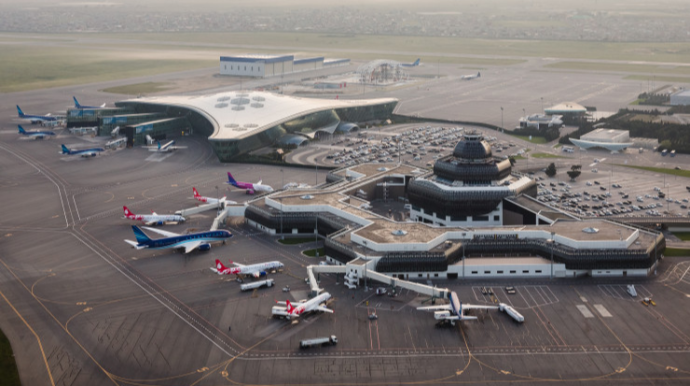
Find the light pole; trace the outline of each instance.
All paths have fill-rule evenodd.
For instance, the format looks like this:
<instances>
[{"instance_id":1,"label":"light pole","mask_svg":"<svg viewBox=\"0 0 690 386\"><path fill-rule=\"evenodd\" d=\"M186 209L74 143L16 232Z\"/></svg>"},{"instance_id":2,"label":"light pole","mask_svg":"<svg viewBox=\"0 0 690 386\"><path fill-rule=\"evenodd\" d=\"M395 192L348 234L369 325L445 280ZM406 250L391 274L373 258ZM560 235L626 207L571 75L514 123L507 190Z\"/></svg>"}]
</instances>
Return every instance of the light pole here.
<instances>
[{"instance_id":1,"label":"light pole","mask_svg":"<svg viewBox=\"0 0 690 386\"><path fill-rule=\"evenodd\" d=\"M540 97L541 101L541 108L542 112L544 111L543 104L543 97Z\"/></svg>"},{"instance_id":2,"label":"light pole","mask_svg":"<svg viewBox=\"0 0 690 386\"><path fill-rule=\"evenodd\" d=\"M502 107L500 107L501 111L501 129L503 133L504 131L504 125L503 114L504 108Z\"/></svg>"},{"instance_id":3,"label":"light pole","mask_svg":"<svg viewBox=\"0 0 690 386\"><path fill-rule=\"evenodd\" d=\"M315 188L317 184L318 186L318 158L316 158L314 159L315 163Z\"/></svg>"},{"instance_id":4,"label":"light pole","mask_svg":"<svg viewBox=\"0 0 690 386\"><path fill-rule=\"evenodd\" d=\"M220 210L220 202L218 190L219 189L218 186L215 186L216 191L217 207L217 212L221 211Z\"/></svg>"},{"instance_id":5,"label":"light pole","mask_svg":"<svg viewBox=\"0 0 690 386\"><path fill-rule=\"evenodd\" d=\"M554 232L551 232L551 241L550 239L551 247L551 271L550 278L553 279L553 270L554 260L553 256L554 252L554 246L555 242L554 238L555 234Z\"/></svg>"},{"instance_id":6,"label":"light pole","mask_svg":"<svg viewBox=\"0 0 690 386\"><path fill-rule=\"evenodd\" d=\"M281 207L280 222L280 227L281 227L280 231L281 235L281 240L284 240L283 224L283 220L284 214L283 205L282 200L283 202L283 198L281 195L280 200ZM284 188L284 171L281 167L280 172L281 170L281 175L283 186Z\"/></svg>"}]
</instances>

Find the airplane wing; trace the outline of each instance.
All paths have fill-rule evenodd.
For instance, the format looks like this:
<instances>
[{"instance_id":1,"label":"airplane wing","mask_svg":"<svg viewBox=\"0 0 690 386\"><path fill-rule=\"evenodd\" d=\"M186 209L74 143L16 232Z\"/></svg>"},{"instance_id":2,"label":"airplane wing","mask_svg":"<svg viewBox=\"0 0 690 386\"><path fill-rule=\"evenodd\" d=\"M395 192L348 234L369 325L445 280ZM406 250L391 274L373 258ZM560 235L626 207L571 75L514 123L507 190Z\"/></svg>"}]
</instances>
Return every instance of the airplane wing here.
<instances>
[{"instance_id":1,"label":"airplane wing","mask_svg":"<svg viewBox=\"0 0 690 386\"><path fill-rule=\"evenodd\" d=\"M334 313L334 311L324 306L319 306L315 307L315 310L322 311L320 312Z\"/></svg>"},{"instance_id":2,"label":"airplane wing","mask_svg":"<svg viewBox=\"0 0 690 386\"><path fill-rule=\"evenodd\" d=\"M448 310L448 311L452 310L452 308L449 304L447 305L431 306L417 307L417 310L426 311L433 311ZM464 309L464 304L463 307Z\"/></svg>"},{"instance_id":3,"label":"airplane wing","mask_svg":"<svg viewBox=\"0 0 690 386\"><path fill-rule=\"evenodd\" d=\"M157 233L166 237L170 237L181 236L181 234L179 234L172 232L162 230L154 228L147 227L143 227L144 229Z\"/></svg>"},{"instance_id":4,"label":"airplane wing","mask_svg":"<svg viewBox=\"0 0 690 386\"><path fill-rule=\"evenodd\" d=\"M123 240L130 245L138 250L140 250L144 248L145 247L139 246L137 242L130 240L125 240L127 239Z\"/></svg>"},{"instance_id":5,"label":"airplane wing","mask_svg":"<svg viewBox=\"0 0 690 386\"><path fill-rule=\"evenodd\" d=\"M106 105L106 103L102 103L104 104L100 105L101 108L104 108Z\"/></svg>"},{"instance_id":6,"label":"airplane wing","mask_svg":"<svg viewBox=\"0 0 690 386\"><path fill-rule=\"evenodd\" d=\"M185 251L184 253L186 254L191 252L200 246L200 245L205 244L205 242L200 240L196 241L195 241L184 244Z\"/></svg>"}]
</instances>

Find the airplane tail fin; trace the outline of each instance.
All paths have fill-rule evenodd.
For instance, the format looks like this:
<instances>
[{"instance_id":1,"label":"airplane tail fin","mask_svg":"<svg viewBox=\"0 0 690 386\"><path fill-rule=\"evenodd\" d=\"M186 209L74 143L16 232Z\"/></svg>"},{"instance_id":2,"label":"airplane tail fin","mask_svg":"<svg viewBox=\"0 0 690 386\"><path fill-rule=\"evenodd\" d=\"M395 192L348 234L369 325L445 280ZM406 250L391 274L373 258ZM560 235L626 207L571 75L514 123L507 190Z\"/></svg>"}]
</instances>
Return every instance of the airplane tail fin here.
<instances>
[{"instance_id":1,"label":"airplane tail fin","mask_svg":"<svg viewBox=\"0 0 690 386\"><path fill-rule=\"evenodd\" d=\"M128 216L133 215L133 213L125 206L123 206L124 213L125 217L130 217Z\"/></svg>"},{"instance_id":2,"label":"airplane tail fin","mask_svg":"<svg viewBox=\"0 0 690 386\"><path fill-rule=\"evenodd\" d=\"M216 269L219 273L225 270L226 268L222 263L220 260L217 259L215 260L216 264Z\"/></svg>"},{"instance_id":3,"label":"airplane tail fin","mask_svg":"<svg viewBox=\"0 0 690 386\"><path fill-rule=\"evenodd\" d=\"M420 62L420 58L418 58L413 64L413 66L418 66Z\"/></svg>"},{"instance_id":4,"label":"airplane tail fin","mask_svg":"<svg viewBox=\"0 0 690 386\"><path fill-rule=\"evenodd\" d=\"M76 108L80 108L81 107L75 96L73 96L74 103Z\"/></svg>"},{"instance_id":5,"label":"airplane tail fin","mask_svg":"<svg viewBox=\"0 0 690 386\"><path fill-rule=\"evenodd\" d=\"M287 312L290 313L294 310L294 308L288 299L287 301L286 299Z\"/></svg>"},{"instance_id":6,"label":"airplane tail fin","mask_svg":"<svg viewBox=\"0 0 690 386\"><path fill-rule=\"evenodd\" d=\"M151 239L137 226L132 226L132 228L138 243L145 243L151 241Z\"/></svg>"},{"instance_id":7,"label":"airplane tail fin","mask_svg":"<svg viewBox=\"0 0 690 386\"><path fill-rule=\"evenodd\" d=\"M236 185L237 183L237 181L235 180L230 172L226 173L228 174L228 182L232 185Z\"/></svg>"},{"instance_id":8,"label":"airplane tail fin","mask_svg":"<svg viewBox=\"0 0 690 386\"><path fill-rule=\"evenodd\" d=\"M26 134L26 132L24 128L20 125L18 125L18 129L20 134Z\"/></svg>"},{"instance_id":9,"label":"airplane tail fin","mask_svg":"<svg viewBox=\"0 0 690 386\"><path fill-rule=\"evenodd\" d=\"M479 71L477 74L478 79L480 76L481 78L481 75Z\"/></svg>"},{"instance_id":10,"label":"airplane tail fin","mask_svg":"<svg viewBox=\"0 0 690 386\"><path fill-rule=\"evenodd\" d=\"M21 109L17 104L16 106L18 113L19 117L23 117L24 115L23 111Z\"/></svg>"},{"instance_id":11,"label":"airplane tail fin","mask_svg":"<svg viewBox=\"0 0 690 386\"><path fill-rule=\"evenodd\" d=\"M158 146L158 150L162 149L161 148L161 144L160 141L157 142Z\"/></svg>"},{"instance_id":12,"label":"airplane tail fin","mask_svg":"<svg viewBox=\"0 0 690 386\"><path fill-rule=\"evenodd\" d=\"M195 198L200 197L200 195L196 189L197 188L193 187L193 191L194 195Z\"/></svg>"},{"instance_id":13,"label":"airplane tail fin","mask_svg":"<svg viewBox=\"0 0 690 386\"><path fill-rule=\"evenodd\" d=\"M62 154L70 154L70 149L68 149L63 143L61 146L62 150Z\"/></svg>"}]
</instances>

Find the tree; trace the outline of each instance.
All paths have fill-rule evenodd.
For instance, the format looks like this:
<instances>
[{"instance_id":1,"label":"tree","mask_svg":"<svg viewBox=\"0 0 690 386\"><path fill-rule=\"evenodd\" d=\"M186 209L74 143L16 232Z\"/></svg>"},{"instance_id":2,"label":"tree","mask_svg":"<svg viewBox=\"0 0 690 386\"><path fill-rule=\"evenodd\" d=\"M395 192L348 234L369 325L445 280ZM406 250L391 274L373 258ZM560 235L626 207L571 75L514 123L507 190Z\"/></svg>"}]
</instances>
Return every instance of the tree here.
<instances>
[{"instance_id":1,"label":"tree","mask_svg":"<svg viewBox=\"0 0 690 386\"><path fill-rule=\"evenodd\" d=\"M568 176L570 177L571 181L573 181L578 177L581 175L581 165L573 165L570 171L567 171Z\"/></svg>"},{"instance_id":2,"label":"tree","mask_svg":"<svg viewBox=\"0 0 690 386\"><path fill-rule=\"evenodd\" d=\"M547 176L552 177L556 175L557 174L557 170L555 165L554 163L550 163L546 169L545 172Z\"/></svg>"},{"instance_id":3,"label":"tree","mask_svg":"<svg viewBox=\"0 0 690 386\"><path fill-rule=\"evenodd\" d=\"M509 157L509 160L511 164L511 166L514 166L516 162L516 161L513 157Z\"/></svg>"}]
</instances>

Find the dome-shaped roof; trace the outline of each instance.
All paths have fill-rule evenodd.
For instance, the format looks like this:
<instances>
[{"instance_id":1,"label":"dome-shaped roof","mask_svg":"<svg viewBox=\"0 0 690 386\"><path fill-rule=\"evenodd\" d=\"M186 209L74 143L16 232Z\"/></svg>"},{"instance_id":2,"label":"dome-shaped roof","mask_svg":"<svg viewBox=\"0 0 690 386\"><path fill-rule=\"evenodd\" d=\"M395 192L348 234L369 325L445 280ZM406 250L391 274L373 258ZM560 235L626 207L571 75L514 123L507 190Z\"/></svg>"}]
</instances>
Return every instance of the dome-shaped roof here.
<instances>
[{"instance_id":1,"label":"dome-shaped roof","mask_svg":"<svg viewBox=\"0 0 690 386\"><path fill-rule=\"evenodd\" d=\"M491 147L488 143L484 141L482 135L471 133L467 133L462 140L458 142L454 150L453 154L456 158L469 159L484 159L492 157Z\"/></svg>"}]
</instances>

